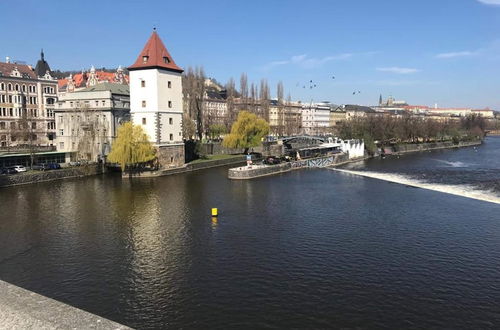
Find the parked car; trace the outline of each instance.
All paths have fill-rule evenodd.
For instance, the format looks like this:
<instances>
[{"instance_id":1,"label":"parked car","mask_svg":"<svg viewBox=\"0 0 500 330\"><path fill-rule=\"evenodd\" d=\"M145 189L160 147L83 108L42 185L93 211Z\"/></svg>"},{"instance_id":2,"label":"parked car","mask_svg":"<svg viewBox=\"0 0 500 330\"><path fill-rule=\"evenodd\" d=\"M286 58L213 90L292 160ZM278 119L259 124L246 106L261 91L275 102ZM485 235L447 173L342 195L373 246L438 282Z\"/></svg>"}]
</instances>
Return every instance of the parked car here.
<instances>
[{"instance_id":1,"label":"parked car","mask_svg":"<svg viewBox=\"0 0 500 330\"><path fill-rule=\"evenodd\" d=\"M70 161L69 164L69 166L81 166L81 162L79 161Z\"/></svg>"},{"instance_id":2,"label":"parked car","mask_svg":"<svg viewBox=\"0 0 500 330\"><path fill-rule=\"evenodd\" d=\"M31 169L34 170L44 171L49 170L51 169L49 165L47 164L36 164L32 166Z\"/></svg>"},{"instance_id":3,"label":"parked car","mask_svg":"<svg viewBox=\"0 0 500 330\"><path fill-rule=\"evenodd\" d=\"M61 169L61 167L59 163L51 163L47 164L50 169Z\"/></svg>"},{"instance_id":4,"label":"parked car","mask_svg":"<svg viewBox=\"0 0 500 330\"><path fill-rule=\"evenodd\" d=\"M21 165L16 165L9 167L14 170L18 173L22 172L26 172L27 170L25 166Z\"/></svg>"},{"instance_id":5,"label":"parked car","mask_svg":"<svg viewBox=\"0 0 500 330\"><path fill-rule=\"evenodd\" d=\"M14 174L18 173L17 171L12 168L1 168L0 170L0 174L5 175L10 174Z\"/></svg>"}]
</instances>

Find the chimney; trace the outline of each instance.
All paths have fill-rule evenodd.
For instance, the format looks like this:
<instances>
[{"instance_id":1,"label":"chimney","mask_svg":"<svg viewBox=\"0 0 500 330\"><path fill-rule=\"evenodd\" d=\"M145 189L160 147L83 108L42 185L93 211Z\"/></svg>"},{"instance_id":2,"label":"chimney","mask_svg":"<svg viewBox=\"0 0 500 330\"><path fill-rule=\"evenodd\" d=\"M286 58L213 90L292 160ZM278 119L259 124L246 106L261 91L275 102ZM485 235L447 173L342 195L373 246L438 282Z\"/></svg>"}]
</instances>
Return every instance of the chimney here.
<instances>
[{"instance_id":1,"label":"chimney","mask_svg":"<svg viewBox=\"0 0 500 330\"><path fill-rule=\"evenodd\" d=\"M10 63L10 57L8 56L6 56L6 63Z\"/></svg>"}]
</instances>

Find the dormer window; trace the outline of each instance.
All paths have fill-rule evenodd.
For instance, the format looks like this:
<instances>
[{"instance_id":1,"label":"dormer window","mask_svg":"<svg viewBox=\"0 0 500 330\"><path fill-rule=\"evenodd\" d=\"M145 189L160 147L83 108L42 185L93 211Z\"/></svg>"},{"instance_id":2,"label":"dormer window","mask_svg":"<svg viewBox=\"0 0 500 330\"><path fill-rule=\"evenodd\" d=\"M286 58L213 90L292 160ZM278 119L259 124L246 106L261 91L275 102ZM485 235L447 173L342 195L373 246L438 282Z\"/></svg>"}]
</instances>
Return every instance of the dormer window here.
<instances>
[{"instance_id":1,"label":"dormer window","mask_svg":"<svg viewBox=\"0 0 500 330\"><path fill-rule=\"evenodd\" d=\"M147 63L147 62L149 58L149 56L143 56L143 63Z\"/></svg>"},{"instance_id":2,"label":"dormer window","mask_svg":"<svg viewBox=\"0 0 500 330\"><path fill-rule=\"evenodd\" d=\"M163 59L164 63L166 64L170 63L170 59L168 57L164 56Z\"/></svg>"}]
</instances>

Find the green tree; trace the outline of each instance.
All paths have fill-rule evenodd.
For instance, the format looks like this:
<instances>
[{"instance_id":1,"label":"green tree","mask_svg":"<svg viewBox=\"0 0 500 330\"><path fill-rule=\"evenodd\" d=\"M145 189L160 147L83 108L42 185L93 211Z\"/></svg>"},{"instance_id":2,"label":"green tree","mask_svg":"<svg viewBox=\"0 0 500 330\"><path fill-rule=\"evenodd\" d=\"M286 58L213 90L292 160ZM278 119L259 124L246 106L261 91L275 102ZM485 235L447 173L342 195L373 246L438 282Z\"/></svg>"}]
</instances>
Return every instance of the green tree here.
<instances>
[{"instance_id":1,"label":"green tree","mask_svg":"<svg viewBox=\"0 0 500 330\"><path fill-rule=\"evenodd\" d=\"M227 133L227 131L225 125L221 124L214 124L209 127L209 133L210 139L214 140L220 138L222 135Z\"/></svg>"},{"instance_id":2,"label":"green tree","mask_svg":"<svg viewBox=\"0 0 500 330\"><path fill-rule=\"evenodd\" d=\"M108 160L112 162L119 163L123 171L131 167L135 167L139 164L151 161L155 158L155 150L150 142L146 133L145 133L141 125L134 125L130 122L128 122L119 127L118 130L117 137L112 145L111 151L108 156Z\"/></svg>"},{"instance_id":3,"label":"green tree","mask_svg":"<svg viewBox=\"0 0 500 330\"><path fill-rule=\"evenodd\" d=\"M223 145L230 148L243 148L245 149L244 153L246 154L249 148L257 146L261 143L262 138L269 133L269 124L263 119L252 113L245 111L241 111L238 115L237 121L232 126L231 133L224 138Z\"/></svg>"}]
</instances>

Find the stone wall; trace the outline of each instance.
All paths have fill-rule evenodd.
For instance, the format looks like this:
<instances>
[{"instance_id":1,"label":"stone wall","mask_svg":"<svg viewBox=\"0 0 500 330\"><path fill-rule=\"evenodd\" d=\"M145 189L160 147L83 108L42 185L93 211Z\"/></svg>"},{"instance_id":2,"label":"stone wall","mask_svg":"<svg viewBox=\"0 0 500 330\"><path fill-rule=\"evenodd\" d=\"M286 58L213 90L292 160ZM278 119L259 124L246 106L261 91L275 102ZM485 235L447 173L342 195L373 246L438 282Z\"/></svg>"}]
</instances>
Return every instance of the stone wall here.
<instances>
[{"instance_id":1,"label":"stone wall","mask_svg":"<svg viewBox=\"0 0 500 330\"><path fill-rule=\"evenodd\" d=\"M57 170L43 171L31 171L24 173L9 175L0 175L0 187L28 184L40 182L50 181L68 178L73 178L101 174L104 172L102 165L96 164L88 165L76 167L71 167Z\"/></svg>"},{"instance_id":2,"label":"stone wall","mask_svg":"<svg viewBox=\"0 0 500 330\"><path fill-rule=\"evenodd\" d=\"M185 157L184 144L177 145L169 145L165 146L157 147L157 151L158 161L161 169L163 170L171 168L175 168L184 166L185 161Z\"/></svg>"},{"instance_id":3,"label":"stone wall","mask_svg":"<svg viewBox=\"0 0 500 330\"><path fill-rule=\"evenodd\" d=\"M423 143L417 144L404 144L396 145L392 147L392 151L396 153L403 153L423 151L430 150L441 149L456 148L472 146L480 145L483 141L466 141L460 142L456 144L450 141L446 142Z\"/></svg>"}]
</instances>

